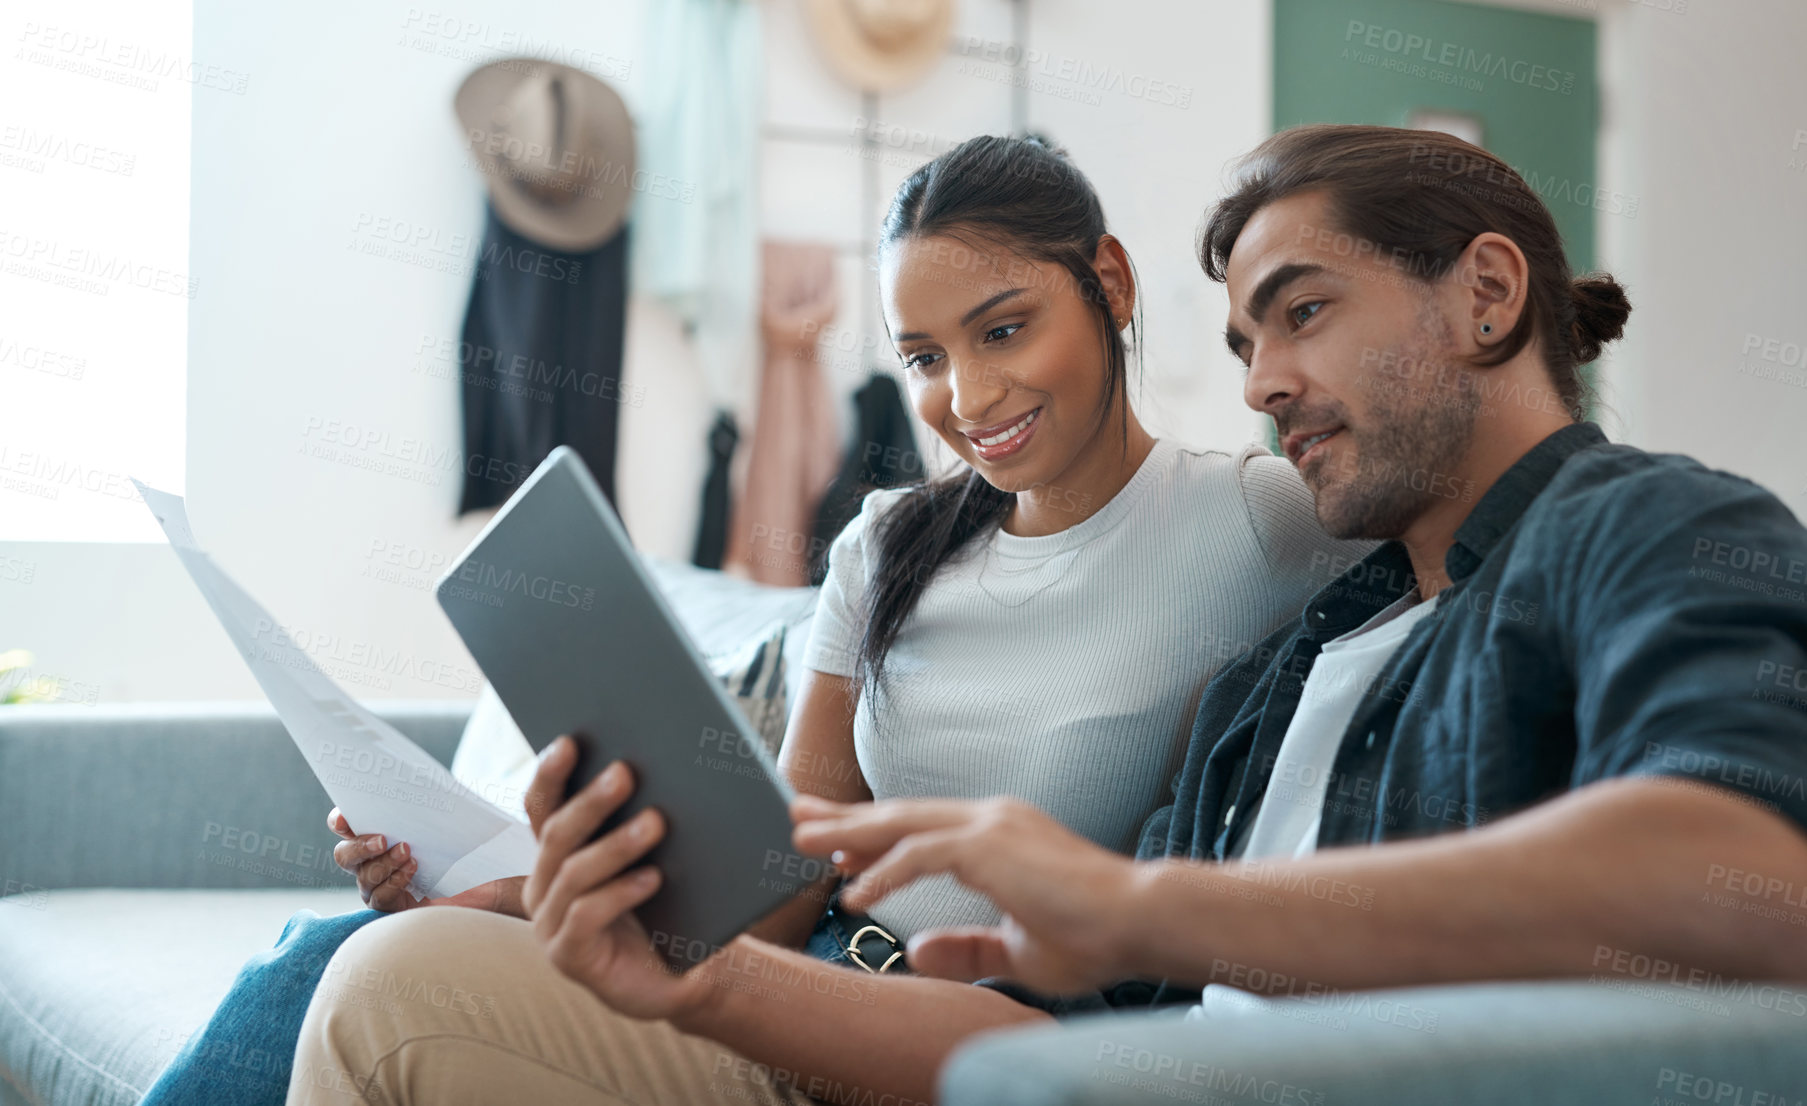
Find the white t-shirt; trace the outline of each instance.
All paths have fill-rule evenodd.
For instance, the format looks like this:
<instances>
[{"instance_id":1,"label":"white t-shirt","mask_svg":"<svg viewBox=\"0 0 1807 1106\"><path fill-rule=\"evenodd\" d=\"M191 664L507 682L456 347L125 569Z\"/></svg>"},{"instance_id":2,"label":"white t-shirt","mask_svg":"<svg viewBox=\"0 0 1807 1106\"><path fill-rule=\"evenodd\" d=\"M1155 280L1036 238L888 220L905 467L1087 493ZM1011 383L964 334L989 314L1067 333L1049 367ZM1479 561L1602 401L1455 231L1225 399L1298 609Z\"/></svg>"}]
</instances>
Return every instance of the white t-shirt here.
<instances>
[{"instance_id":1,"label":"white t-shirt","mask_svg":"<svg viewBox=\"0 0 1807 1106\"><path fill-rule=\"evenodd\" d=\"M1325 796L1341 742L1364 694L1370 691L1385 666L1416 625L1433 611L1438 597L1420 602L1415 589L1356 629L1325 643L1301 690L1301 700L1285 734L1259 807L1233 855L1242 860L1283 860L1309 855L1316 850ZM1212 983L1203 988L1200 1003L1187 1010L1187 1020L1235 1016L1262 1008L1268 1000L1236 987Z\"/></svg>"},{"instance_id":2,"label":"white t-shirt","mask_svg":"<svg viewBox=\"0 0 1807 1106\"><path fill-rule=\"evenodd\" d=\"M1364 695L1368 694L1388 661L1416 624L1434 610L1436 598L1421 602L1414 590L1368 620L1361 626L1324 644L1301 690L1301 699L1276 756L1273 770L1237 858L1244 859L1283 859L1307 855L1315 851L1327 788L1340 743Z\"/></svg>"},{"instance_id":3,"label":"white t-shirt","mask_svg":"<svg viewBox=\"0 0 1807 1106\"><path fill-rule=\"evenodd\" d=\"M1114 850L1133 854L1143 821L1170 800L1169 781L1181 765L1202 688L1221 665L1248 650L1286 619L1297 618L1305 601L1373 545L1330 540L1317 524L1311 496L1290 464L1253 445L1232 456L1159 439L1128 484L1104 504L1073 503L1080 522L1052 535L1026 537L995 530L971 541L933 575L890 652L878 694L861 696L854 722L855 749L863 776L877 798L1015 796L1046 811L1076 833ZM807 668L852 677L865 620L864 585L878 566L865 547L868 527L906 492L887 488L870 494L830 550L829 567L803 658ZM934 925L994 924L1000 915L987 899L937 875L901 888L871 909L872 916L900 938Z\"/></svg>"}]
</instances>

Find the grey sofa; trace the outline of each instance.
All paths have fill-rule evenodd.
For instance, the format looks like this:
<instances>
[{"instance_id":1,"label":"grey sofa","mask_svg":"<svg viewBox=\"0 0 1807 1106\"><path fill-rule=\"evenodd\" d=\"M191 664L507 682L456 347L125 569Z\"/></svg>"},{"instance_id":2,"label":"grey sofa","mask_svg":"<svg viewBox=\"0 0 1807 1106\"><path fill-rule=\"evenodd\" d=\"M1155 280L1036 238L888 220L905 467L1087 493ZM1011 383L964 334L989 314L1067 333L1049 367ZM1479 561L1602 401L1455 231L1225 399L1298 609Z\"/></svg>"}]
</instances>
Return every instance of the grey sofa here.
<instances>
[{"instance_id":1,"label":"grey sofa","mask_svg":"<svg viewBox=\"0 0 1807 1106\"><path fill-rule=\"evenodd\" d=\"M1418 988L1255 1002L1229 1016L1191 1023L1171 1013L1091 1016L1052 1028L987 1035L957 1053L941 1075L942 1101L949 1106L1118 1106L1160 1103L1264 1103L1273 1106L1683 1106L1796 1106L1807 1098L1807 991L1796 985L1750 986L1724 979L1688 988L1619 976L1589 981L1516 983Z\"/></svg>"},{"instance_id":2,"label":"grey sofa","mask_svg":"<svg viewBox=\"0 0 1807 1106\"><path fill-rule=\"evenodd\" d=\"M273 943L286 917L303 907L327 914L359 906L356 893L330 860L325 797L266 704L215 704L0 707L0 1025L0 1104L134 1103L215 1006L244 960ZM981 1037L958 1053L942 1074L942 1099L958 1106L1242 1102L1302 1106L1404 1103L1664 1104L1671 1101L1773 1106L1807 1100L1807 1002L1799 988L1668 987L1632 973L1598 983L1516 984L1422 989L1238 1004L1231 1015L1196 1024L1169 1014L1119 1015ZM668 598L705 651L726 650L780 618L790 626L791 681L814 604L810 589L767 589L681 566L662 565L658 573ZM377 712L448 764L470 703L376 701Z\"/></svg>"},{"instance_id":3,"label":"grey sofa","mask_svg":"<svg viewBox=\"0 0 1807 1106\"><path fill-rule=\"evenodd\" d=\"M323 822L331 804L266 702L0 706L0 1104L134 1104L193 1032L203 1025L245 960L275 943L285 920L299 908L329 914L362 907L352 883L330 860L333 837ZM704 654L728 653L781 621L786 625L787 684L792 690L814 610L815 589L765 587L686 564L647 559L663 593ZM473 702L369 700L367 706L449 765Z\"/></svg>"},{"instance_id":4,"label":"grey sofa","mask_svg":"<svg viewBox=\"0 0 1807 1106\"><path fill-rule=\"evenodd\" d=\"M325 796L270 708L258 703L0 707L0 866L9 895L0 907L0 1103L133 1104L223 996L243 961L274 943L287 916L305 907L326 915L361 907L357 892L331 862ZM447 764L464 724L469 703L384 703L378 713Z\"/></svg>"}]
</instances>

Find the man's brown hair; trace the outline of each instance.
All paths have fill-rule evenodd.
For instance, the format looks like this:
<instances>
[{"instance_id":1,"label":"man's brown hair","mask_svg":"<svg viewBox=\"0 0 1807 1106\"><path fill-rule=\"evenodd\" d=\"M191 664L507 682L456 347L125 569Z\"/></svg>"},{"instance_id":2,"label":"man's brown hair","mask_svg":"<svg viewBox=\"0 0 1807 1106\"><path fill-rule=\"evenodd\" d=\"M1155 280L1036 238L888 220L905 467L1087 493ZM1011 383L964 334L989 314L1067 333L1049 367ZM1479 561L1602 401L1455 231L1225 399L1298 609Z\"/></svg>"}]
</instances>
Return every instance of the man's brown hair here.
<instances>
[{"instance_id":1,"label":"man's brown hair","mask_svg":"<svg viewBox=\"0 0 1807 1106\"><path fill-rule=\"evenodd\" d=\"M1490 152L1442 132L1370 126L1320 124L1289 128L1264 141L1236 165L1234 191L1210 210L1198 236L1198 258L1209 279L1224 283L1229 257L1245 224L1264 206L1298 193L1319 189L1327 193L1333 228L1371 247L1377 256L1391 258L1408 277L1427 283L1444 278L1474 237L1492 230L1513 240L1526 257L1528 269L1527 309L1517 324L1476 364L1495 365L1510 359L1536 337L1563 405L1579 419L1589 395L1577 368L1597 358L1605 344L1620 338L1631 307L1623 288L1607 273L1573 277L1557 227L1545 204L1516 171Z\"/></svg>"}]
</instances>

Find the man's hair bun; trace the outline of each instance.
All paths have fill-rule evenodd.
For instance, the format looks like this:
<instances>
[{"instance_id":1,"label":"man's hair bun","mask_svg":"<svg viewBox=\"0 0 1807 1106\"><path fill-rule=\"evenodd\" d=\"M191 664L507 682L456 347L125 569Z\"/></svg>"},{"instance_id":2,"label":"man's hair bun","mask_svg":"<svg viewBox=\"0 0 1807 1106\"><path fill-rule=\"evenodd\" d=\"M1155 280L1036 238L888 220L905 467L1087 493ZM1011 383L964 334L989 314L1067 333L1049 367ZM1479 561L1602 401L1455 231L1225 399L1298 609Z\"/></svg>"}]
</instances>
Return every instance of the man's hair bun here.
<instances>
[{"instance_id":1,"label":"man's hair bun","mask_svg":"<svg viewBox=\"0 0 1807 1106\"><path fill-rule=\"evenodd\" d=\"M1575 311L1575 320L1571 328L1570 341L1576 363L1585 364L1597 359L1605 345L1621 338L1631 307L1624 289L1609 274L1591 274L1572 281L1571 294Z\"/></svg>"}]
</instances>

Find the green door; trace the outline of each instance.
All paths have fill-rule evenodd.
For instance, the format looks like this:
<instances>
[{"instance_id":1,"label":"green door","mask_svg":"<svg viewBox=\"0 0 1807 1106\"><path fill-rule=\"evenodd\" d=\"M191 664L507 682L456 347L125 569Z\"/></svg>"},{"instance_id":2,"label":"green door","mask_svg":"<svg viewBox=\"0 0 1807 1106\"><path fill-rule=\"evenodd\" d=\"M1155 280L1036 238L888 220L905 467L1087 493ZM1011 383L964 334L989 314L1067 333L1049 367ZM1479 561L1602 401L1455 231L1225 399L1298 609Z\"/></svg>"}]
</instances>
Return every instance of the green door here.
<instances>
[{"instance_id":1,"label":"green door","mask_svg":"<svg viewBox=\"0 0 1807 1106\"><path fill-rule=\"evenodd\" d=\"M1637 197L1597 189L1595 149L1599 104L1596 76L1596 27L1592 20L1438 0L1275 0L1273 128L1320 122L1405 126L1437 124L1474 141L1467 131L1478 130L1479 143L1516 169L1552 211L1572 267L1579 273L1594 268L1596 215L1635 217Z\"/></svg>"},{"instance_id":2,"label":"green door","mask_svg":"<svg viewBox=\"0 0 1807 1106\"><path fill-rule=\"evenodd\" d=\"M1328 122L1410 126L1421 112L1454 115L1479 127L1481 144L1519 171L1551 210L1578 273L1593 268L1595 204L1624 207L1626 197L1596 195L1595 145L1599 111L1596 78L1596 25L1590 20L1437 0L1275 0L1273 124L1276 130L1301 123Z\"/></svg>"}]
</instances>

